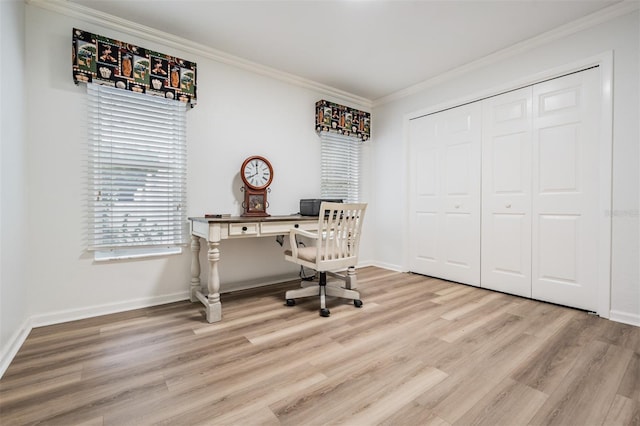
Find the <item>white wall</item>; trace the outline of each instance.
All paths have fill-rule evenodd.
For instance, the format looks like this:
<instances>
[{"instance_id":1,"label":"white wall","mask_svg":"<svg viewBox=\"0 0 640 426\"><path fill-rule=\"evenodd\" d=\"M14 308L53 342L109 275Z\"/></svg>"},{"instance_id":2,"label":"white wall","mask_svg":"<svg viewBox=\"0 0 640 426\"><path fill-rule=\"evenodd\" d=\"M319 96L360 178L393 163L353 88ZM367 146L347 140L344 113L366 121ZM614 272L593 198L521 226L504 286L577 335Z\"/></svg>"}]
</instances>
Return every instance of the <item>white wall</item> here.
<instances>
[{"instance_id":1,"label":"white wall","mask_svg":"<svg viewBox=\"0 0 640 426\"><path fill-rule=\"evenodd\" d=\"M187 113L188 127L188 216L201 216L205 213L240 213L242 197L238 172L244 159L253 154L263 155L272 162L274 169L268 212L274 215L298 212L300 198L319 197L319 140L314 131L315 101L324 98L332 99L324 94L189 53L31 5L27 5L27 95L29 123L28 143L30 224L28 257L35 267L29 268L29 305L36 325L44 323L188 297L191 255L188 247L182 255L142 260L95 263L84 242L85 206L85 86L72 83L70 59L71 31L75 27L197 62L198 68L198 105ZM296 277L298 268L283 260L282 250L272 238L258 240L226 241L221 244L220 274L223 292L237 286L256 283L280 276ZM201 255L202 279L206 281L207 265L203 248ZM372 251L365 248L360 259L371 259Z\"/></svg>"},{"instance_id":2,"label":"white wall","mask_svg":"<svg viewBox=\"0 0 640 426\"><path fill-rule=\"evenodd\" d=\"M640 325L640 256L639 197L640 191L639 160L640 75L639 62L640 19L637 11L613 20L485 66L441 82L409 96L373 107L374 152L373 162L379 170L404 170L405 173L374 175L373 185L377 188L375 209L376 225L379 240L386 243L376 245L375 260L406 271L407 243L404 235L398 232L397 223L406 223L407 217L407 159L404 146L403 119L406 114L467 97L542 72L610 50L614 51L613 185L612 274L611 317Z\"/></svg>"},{"instance_id":3,"label":"white wall","mask_svg":"<svg viewBox=\"0 0 640 426\"><path fill-rule=\"evenodd\" d=\"M0 6L0 92L0 281L0 376L18 348L17 344L29 329L27 293L26 266L27 192L27 164L25 138L25 118L24 79L24 3L20 1L1 1Z\"/></svg>"}]
</instances>

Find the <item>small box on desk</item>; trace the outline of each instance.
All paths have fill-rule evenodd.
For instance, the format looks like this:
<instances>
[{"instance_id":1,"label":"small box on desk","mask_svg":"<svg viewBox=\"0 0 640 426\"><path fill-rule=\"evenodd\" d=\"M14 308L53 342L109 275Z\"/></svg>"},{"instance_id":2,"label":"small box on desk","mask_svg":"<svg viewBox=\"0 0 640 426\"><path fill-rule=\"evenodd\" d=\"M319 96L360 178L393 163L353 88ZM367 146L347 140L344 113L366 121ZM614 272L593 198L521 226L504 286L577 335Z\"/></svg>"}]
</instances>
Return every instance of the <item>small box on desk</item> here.
<instances>
[{"instance_id":1,"label":"small box on desk","mask_svg":"<svg viewBox=\"0 0 640 426\"><path fill-rule=\"evenodd\" d=\"M344 201L341 199L300 199L300 215L305 216L318 216L321 204L323 201L330 202L342 203Z\"/></svg>"}]
</instances>

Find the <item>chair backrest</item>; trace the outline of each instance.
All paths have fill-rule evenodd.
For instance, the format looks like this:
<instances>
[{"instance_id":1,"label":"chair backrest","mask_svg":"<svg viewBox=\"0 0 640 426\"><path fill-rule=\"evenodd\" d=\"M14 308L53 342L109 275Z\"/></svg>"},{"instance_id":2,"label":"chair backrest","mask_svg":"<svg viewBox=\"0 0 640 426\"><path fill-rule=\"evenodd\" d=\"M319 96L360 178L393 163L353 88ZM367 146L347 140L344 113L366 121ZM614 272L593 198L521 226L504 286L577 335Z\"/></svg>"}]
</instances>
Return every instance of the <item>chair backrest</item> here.
<instances>
[{"instance_id":1,"label":"chair backrest","mask_svg":"<svg viewBox=\"0 0 640 426\"><path fill-rule=\"evenodd\" d=\"M316 263L319 270L325 270L338 269L356 265L357 261L361 231L367 205L366 203L343 203L321 202L319 215L318 234L323 237L317 239L317 248Z\"/></svg>"}]
</instances>

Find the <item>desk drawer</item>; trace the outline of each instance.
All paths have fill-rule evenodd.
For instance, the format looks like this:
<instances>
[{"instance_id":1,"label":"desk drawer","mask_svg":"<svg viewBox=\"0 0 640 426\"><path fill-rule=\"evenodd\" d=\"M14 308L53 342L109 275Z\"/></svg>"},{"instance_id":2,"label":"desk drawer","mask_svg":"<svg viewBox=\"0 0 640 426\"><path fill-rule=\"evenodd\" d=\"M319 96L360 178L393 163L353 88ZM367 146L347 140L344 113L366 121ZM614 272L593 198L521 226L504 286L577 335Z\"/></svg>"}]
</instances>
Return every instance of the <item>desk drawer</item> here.
<instances>
[{"instance_id":1,"label":"desk drawer","mask_svg":"<svg viewBox=\"0 0 640 426\"><path fill-rule=\"evenodd\" d=\"M229 236L250 235L258 235L258 229L259 223L230 223L229 226Z\"/></svg>"},{"instance_id":2,"label":"desk drawer","mask_svg":"<svg viewBox=\"0 0 640 426\"><path fill-rule=\"evenodd\" d=\"M261 223L261 235L274 234L272 235L288 234L292 228L296 228L306 230L317 230L317 221L297 221L275 222L265 222Z\"/></svg>"}]
</instances>

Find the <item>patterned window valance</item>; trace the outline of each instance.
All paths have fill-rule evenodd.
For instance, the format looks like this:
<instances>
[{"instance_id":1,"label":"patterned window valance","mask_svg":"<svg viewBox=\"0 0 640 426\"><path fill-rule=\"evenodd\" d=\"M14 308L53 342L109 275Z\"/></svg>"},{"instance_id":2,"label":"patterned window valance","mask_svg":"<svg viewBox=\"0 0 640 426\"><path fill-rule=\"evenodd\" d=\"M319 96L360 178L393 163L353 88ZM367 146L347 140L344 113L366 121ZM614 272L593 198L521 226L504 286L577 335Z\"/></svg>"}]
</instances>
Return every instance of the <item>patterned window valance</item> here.
<instances>
[{"instance_id":1,"label":"patterned window valance","mask_svg":"<svg viewBox=\"0 0 640 426\"><path fill-rule=\"evenodd\" d=\"M370 139L370 113L354 109L324 100L321 100L316 103L316 132L333 132L356 137L364 141Z\"/></svg>"},{"instance_id":2,"label":"patterned window valance","mask_svg":"<svg viewBox=\"0 0 640 426\"><path fill-rule=\"evenodd\" d=\"M176 99L194 106L196 102L196 63L160 53L74 28L73 33L72 59L73 63L73 78L75 83L90 82L171 99Z\"/></svg>"}]
</instances>

